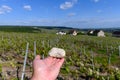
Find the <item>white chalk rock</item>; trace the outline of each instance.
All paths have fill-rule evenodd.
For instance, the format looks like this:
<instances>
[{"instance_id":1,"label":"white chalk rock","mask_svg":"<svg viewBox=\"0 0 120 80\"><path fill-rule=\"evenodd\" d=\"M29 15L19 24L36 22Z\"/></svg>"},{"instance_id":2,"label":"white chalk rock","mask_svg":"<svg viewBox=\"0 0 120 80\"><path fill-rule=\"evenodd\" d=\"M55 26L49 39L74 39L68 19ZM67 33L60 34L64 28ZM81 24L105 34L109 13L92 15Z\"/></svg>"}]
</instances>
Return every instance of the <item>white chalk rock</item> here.
<instances>
[{"instance_id":1,"label":"white chalk rock","mask_svg":"<svg viewBox=\"0 0 120 80\"><path fill-rule=\"evenodd\" d=\"M48 53L50 56L54 57L61 58L65 57L65 50L60 48L53 47Z\"/></svg>"}]
</instances>

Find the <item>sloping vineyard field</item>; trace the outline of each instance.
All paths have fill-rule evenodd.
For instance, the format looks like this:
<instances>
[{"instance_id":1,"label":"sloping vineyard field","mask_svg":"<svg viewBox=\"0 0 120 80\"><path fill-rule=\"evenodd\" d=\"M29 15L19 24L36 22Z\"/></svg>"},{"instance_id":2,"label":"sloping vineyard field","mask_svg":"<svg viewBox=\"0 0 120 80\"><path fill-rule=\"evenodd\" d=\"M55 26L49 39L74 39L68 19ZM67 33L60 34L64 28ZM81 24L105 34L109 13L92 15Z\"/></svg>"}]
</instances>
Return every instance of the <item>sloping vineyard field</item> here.
<instances>
[{"instance_id":1,"label":"sloping vineyard field","mask_svg":"<svg viewBox=\"0 0 120 80\"><path fill-rule=\"evenodd\" d=\"M48 51L53 47L57 47L65 49L66 53L65 61L61 69L60 73L58 77L58 80L120 80L120 48L119 50L120 42L120 38L110 37L101 37L82 35L75 36L69 35L64 35L64 36L52 34L42 33L24 33L18 32L20 33L14 32L0 32L0 80L20 80L22 72L23 65L26 48L26 44L29 43L28 55L26 67L25 71L25 75L24 79L26 80L30 78L32 75L32 62L34 58L35 57L34 52L36 52L36 54L41 55L42 58L44 58L48 56ZM34 46L34 42L36 42L36 50L34 50L35 44Z\"/></svg>"}]
</instances>

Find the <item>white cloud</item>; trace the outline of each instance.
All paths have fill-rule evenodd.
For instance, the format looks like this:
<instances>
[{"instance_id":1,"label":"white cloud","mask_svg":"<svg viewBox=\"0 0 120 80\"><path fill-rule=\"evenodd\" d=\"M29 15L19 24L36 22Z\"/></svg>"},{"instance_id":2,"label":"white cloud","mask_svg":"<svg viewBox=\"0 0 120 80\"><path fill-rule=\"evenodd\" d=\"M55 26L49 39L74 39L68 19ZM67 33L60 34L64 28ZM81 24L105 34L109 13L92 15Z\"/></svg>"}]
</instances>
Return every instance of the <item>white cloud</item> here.
<instances>
[{"instance_id":1,"label":"white cloud","mask_svg":"<svg viewBox=\"0 0 120 80\"><path fill-rule=\"evenodd\" d=\"M92 0L96 3L100 1L101 0Z\"/></svg>"},{"instance_id":2,"label":"white cloud","mask_svg":"<svg viewBox=\"0 0 120 80\"><path fill-rule=\"evenodd\" d=\"M60 9L64 9L63 10L73 7L73 3L71 2L66 2L60 5Z\"/></svg>"},{"instance_id":3,"label":"white cloud","mask_svg":"<svg viewBox=\"0 0 120 80\"><path fill-rule=\"evenodd\" d=\"M31 11L32 9L30 5L25 5L22 7L26 10Z\"/></svg>"},{"instance_id":4,"label":"white cloud","mask_svg":"<svg viewBox=\"0 0 120 80\"><path fill-rule=\"evenodd\" d=\"M0 8L0 14L3 14L8 13L12 11L12 8L6 5L2 5Z\"/></svg>"},{"instance_id":5,"label":"white cloud","mask_svg":"<svg viewBox=\"0 0 120 80\"><path fill-rule=\"evenodd\" d=\"M75 3L77 3L78 0L71 0L73 1L65 2L64 3L60 5L60 9L65 10L73 7Z\"/></svg>"},{"instance_id":6,"label":"white cloud","mask_svg":"<svg viewBox=\"0 0 120 80\"><path fill-rule=\"evenodd\" d=\"M68 16L69 17L75 16L77 14L75 13L69 13Z\"/></svg>"}]
</instances>

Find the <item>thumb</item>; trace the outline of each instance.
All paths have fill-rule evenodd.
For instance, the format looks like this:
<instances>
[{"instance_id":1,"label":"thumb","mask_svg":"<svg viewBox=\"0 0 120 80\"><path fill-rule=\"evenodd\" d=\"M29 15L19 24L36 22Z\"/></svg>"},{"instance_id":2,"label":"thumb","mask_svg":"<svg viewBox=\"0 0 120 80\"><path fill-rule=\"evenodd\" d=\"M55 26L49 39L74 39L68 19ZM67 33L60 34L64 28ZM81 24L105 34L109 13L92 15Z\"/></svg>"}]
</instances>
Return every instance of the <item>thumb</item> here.
<instances>
[{"instance_id":1,"label":"thumb","mask_svg":"<svg viewBox=\"0 0 120 80\"><path fill-rule=\"evenodd\" d=\"M35 60L40 60L40 55L37 55L35 58Z\"/></svg>"}]
</instances>

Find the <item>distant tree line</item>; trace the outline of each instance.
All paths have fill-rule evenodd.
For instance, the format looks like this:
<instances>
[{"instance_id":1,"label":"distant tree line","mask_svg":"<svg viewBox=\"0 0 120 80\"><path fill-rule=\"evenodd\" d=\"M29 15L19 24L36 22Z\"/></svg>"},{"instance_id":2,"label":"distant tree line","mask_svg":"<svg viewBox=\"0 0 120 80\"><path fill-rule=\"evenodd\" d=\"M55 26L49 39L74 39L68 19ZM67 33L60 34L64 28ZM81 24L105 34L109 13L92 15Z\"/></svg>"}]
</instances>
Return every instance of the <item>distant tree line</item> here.
<instances>
[{"instance_id":1,"label":"distant tree line","mask_svg":"<svg viewBox=\"0 0 120 80\"><path fill-rule=\"evenodd\" d=\"M32 28L34 27L27 27L21 26L23 27L17 26L12 26L14 27L10 26L0 26L0 31L7 32L23 32L34 33L38 31L40 32L40 28L39 30L37 29Z\"/></svg>"}]
</instances>

